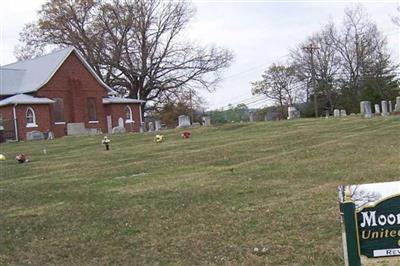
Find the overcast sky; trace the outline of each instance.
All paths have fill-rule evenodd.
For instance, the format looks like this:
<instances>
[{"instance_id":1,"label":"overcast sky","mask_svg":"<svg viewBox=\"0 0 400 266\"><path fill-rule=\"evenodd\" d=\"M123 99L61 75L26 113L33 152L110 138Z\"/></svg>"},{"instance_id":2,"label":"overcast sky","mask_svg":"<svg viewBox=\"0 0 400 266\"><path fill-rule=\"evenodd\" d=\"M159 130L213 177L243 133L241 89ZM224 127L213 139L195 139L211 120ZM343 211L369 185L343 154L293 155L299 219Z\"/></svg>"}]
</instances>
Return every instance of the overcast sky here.
<instances>
[{"instance_id":1,"label":"overcast sky","mask_svg":"<svg viewBox=\"0 0 400 266\"><path fill-rule=\"evenodd\" d=\"M260 79L262 73L272 62L285 62L289 51L308 36L317 31L323 25L331 21L338 23L342 20L344 9L358 3L362 4L372 20L377 23L379 29L388 36L389 48L395 61L400 62L400 37L399 28L392 23L391 17L396 14L396 8L400 5L399 1L342 1L330 1L193 1L197 11L196 16L188 28L188 34L189 38L205 45L212 44L225 47L233 51L235 59L231 67L224 72L224 79L214 93L202 92L208 103L210 109L226 106L230 103L235 104L252 97L250 82ZM25 23L36 21L36 12L45 1L41 0L3 0L0 12L0 66L16 60L13 53L14 47L18 42L18 34ZM249 105L251 107L258 107L266 102L257 102Z\"/></svg>"}]
</instances>

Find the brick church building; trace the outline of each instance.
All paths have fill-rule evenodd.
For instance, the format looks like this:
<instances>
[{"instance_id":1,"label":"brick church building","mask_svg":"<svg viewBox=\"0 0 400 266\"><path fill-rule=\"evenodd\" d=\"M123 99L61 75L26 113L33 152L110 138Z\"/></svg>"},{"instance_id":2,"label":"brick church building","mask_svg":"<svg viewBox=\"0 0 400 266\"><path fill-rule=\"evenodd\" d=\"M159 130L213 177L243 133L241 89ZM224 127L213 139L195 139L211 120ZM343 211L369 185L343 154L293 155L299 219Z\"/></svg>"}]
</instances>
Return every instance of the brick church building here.
<instances>
[{"instance_id":1,"label":"brick church building","mask_svg":"<svg viewBox=\"0 0 400 266\"><path fill-rule=\"evenodd\" d=\"M122 124L127 132L138 132L142 123L141 110L141 100L117 97L115 91L102 81L84 59L80 53L73 48L69 47L34 59L22 61L0 67L0 123L0 131L3 131L3 139L8 137L17 140L25 140L30 132L34 131L47 132L51 131L55 137L67 136L69 128L77 125L84 129L106 133L111 133L112 129Z\"/></svg>"}]
</instances>

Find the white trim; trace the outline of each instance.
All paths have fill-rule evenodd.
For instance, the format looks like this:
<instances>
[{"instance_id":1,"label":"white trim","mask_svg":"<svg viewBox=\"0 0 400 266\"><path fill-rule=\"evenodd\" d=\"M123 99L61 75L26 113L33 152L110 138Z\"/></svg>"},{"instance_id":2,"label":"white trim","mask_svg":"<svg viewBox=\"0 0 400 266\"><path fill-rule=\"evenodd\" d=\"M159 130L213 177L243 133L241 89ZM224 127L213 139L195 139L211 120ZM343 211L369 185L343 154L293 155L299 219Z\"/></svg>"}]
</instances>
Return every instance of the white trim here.
<instances>
[{"instance_id":1,"label":"white trim","mask_svg":"<svg viewBox=\"0 0 400 266\"><path fill-rule=\"evenodd\" d=\"M124 110L125 112L125 119L126 119L125 123L131 123L133 121L133 117L132 108L128 105L126 105ZM130 110L129 111L129 117L126 117L126 109Z\"/></svg>"},{"instance_id":2,"label":"white trim","mask_svg":"<svg viewBox=\"0 0 400 266\"><path fill-rule=\"evenodd\" d=\"M135 123L135 121L133 120L125 120L125 122L126 124L131 123Z\"/></svg>"},{"instance_id":3,"label":"white trim","mask_svg":"<svg viewBox=\"0 0 400 266\"><path fill-rule=\"evenodd\" d=\"M91 124L95 124L100 122L98 121L89 121L88 123Z\"/></svg>"},{"instance_id":4,"label":"white trim","mask_svg":"<svg viewBox=\"0 0 400 266\"><path fill-rule=\"evenodd\" d=\"M36 115L34 109L30 106L26 109L25 116L25 121L27 121L28 115L27 117L28 111L31 111L32 113L32 122L30 123L26 123L26 127L29 128L38 127L37 123L36 122Z\"/></svg>"},{"instance_id":5,"label":"white trim","mask_svg":"<svg viewBox=\"0 0 400 266\"><path fill-rule=\"evenodd\" d=\"M142 114L141 103L139 106L139 110L140 122L140 126L142 129L142 122L143 124L142 120L143 122L142 118Z\"/></svg>"},{"instance_id":6,"label":"white trim","mask_svg":"<svg viewBox=\"0 0 400 266\"><path fill-rule=\"evenodd\" d=\"M113 96L111 97L103 98L102 101L103 104L131 104L144 103L144 101L142 100L127 98L117 97L113 97Z\"/></svg>"},{"instance_id":7,"label":"white trim","mask_svg":"<svg viewBox=\"0 0 400 266\"><path fill-rule=\"evenodd\" d=\"M26 123L26 128L35 128L39 126L37 124L29 123L27 125Z\"/></svg>"},{"instance_id":8,"label":"white trim","mask_svg":"<svg viewBox=\"0 0 400 266\"><path fill-rule=\"evenodd\" d=\"M15 133L16 137L16 141L19 141L18 127L17 123L16 114L16 103L13 107L13 115L14 121L13 119Z\"/></svg>"},{"instance_id":9,"label":"white trim","mask_svg":"<svg viewBox=\"0 0 400 266\"><path fill-rule=\"evenodd\" d=\"M67 123L63 122L54 122L55 125L64 125Z\"/></svg>"}]
</instances>

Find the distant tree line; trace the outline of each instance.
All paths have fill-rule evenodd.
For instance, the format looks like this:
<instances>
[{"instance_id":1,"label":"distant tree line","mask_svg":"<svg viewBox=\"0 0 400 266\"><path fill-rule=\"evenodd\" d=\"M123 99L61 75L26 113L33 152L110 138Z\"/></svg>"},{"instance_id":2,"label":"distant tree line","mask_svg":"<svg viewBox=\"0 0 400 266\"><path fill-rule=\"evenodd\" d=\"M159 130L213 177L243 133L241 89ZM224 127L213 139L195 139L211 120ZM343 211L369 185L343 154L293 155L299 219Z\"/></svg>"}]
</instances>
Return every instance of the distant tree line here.
<instances>
[{"instance_id":1,"label":"distant tree line","mask_svg":"<svg viewBox=\"0 0 400 266\"><path fill-rule=\"evenodd\" d=\"M370 21L364 10L359 6L355 8L346 10L342 25L329 23L307 39L290 52L287 64L273 63L264 73L261 80L252 83L252 94L262 94L273 100L283 113L286 106L301 105L302 115L311 116L315 110L312 103L315 93L318 105L319 115L324 114L326 110L332 113L334 108L343 108L350 112L359 112L359 101L364 100L375 102L392 99L399 95L399 66L393 62L387 47L387 39L374 22ZM309 50L303 49L311 44L319 49L314 50L313 63ZM312 87L311 79L313 70L314 65L316 87ZM394 18L395 22L399 21Z\"/></svg>"},{"instance_id":2,"label":"distant tree line","mask_svg":"<svg viewBox=\"0 0 400 266\"><path fill-rule=\"evenodd\" d=\"M211 111L206 114L210 116L212 124L218 124L236 122L245 122L249 121L250 111L248 107L244 104L233 105L229 104L227 108L223 108Z\"/></svg>"}]
</instances>

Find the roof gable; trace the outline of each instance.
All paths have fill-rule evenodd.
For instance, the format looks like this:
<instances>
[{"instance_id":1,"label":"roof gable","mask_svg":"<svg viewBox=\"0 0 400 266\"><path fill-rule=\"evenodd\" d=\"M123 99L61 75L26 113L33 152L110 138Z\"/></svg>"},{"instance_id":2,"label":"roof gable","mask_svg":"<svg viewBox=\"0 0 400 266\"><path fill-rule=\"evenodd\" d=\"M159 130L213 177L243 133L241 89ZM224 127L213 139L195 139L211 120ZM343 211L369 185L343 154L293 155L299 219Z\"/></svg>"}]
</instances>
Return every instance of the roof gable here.
<instances>
[{"instance_id":1,"label":"roof gable","mask_svg":"<svg viewBox=\"0 0 400 266\"><path fill-rule=\"evenodd\" d=\"M0 95L10 95L33 92L37 91L49 81L72 52L74 52L82 63L103 87L107 90L109 94L116 94L115 91L105 84L89 65L80 53L72 47L68 47L58 51L39 57L29 60L21 61L0 67Z\"/></svg>"}]
</instances>

